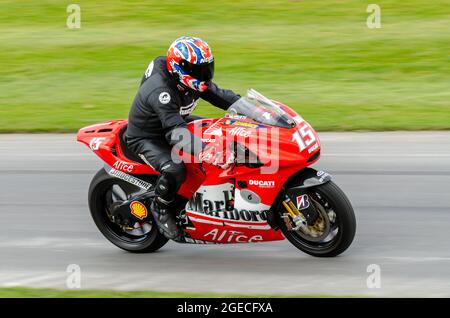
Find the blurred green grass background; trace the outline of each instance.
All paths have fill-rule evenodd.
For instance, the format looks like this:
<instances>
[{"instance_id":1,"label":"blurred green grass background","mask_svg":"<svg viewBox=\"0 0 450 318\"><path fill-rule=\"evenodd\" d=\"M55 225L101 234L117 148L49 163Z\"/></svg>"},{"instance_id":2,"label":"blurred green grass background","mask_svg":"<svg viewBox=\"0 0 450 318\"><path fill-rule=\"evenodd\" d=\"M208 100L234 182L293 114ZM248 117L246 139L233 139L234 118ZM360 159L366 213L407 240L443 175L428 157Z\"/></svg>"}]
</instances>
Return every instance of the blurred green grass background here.
<instances>
[{"instance_id":1,"label":"blurred green grass background","mask_svg":"<svg viewBox=\"0 0 450 318\"><path fill-rule=\"evenodd\" d=\"M239 294L233 294L197 292L171 292L149 291L128 291L106 290L55 289L41 288L9 287L11 288L0 288L0 298L263 298L283 298L287 297L294 298L330 298L328 297L338 298L361 297L351 295L337 296L308 294L302 295L291 295Z\"/></svg>"},{"instance_id":2,"label":"blurred green grass background","mask_svg":"<svg viewBox=\"0 0 450 318\"><path fill-rule=\"evenodd\" d=\"M216 81L221 87L230 88L242 94L250 87L294 107L318 130L347 130L450 129L450 0L427 1L423 0L376 0L382 11L382 29L370 29L366 27L367 5L375 1L337 0L258 1L254 0L197 2L193 1L130 1L108 0L44 1L1 0L0 8L0 132L41 132L45 131L68 132L99 121L126 117L144 71L152 58L165 53L172 40L182 35L202 36L212 47L216 60ZM81 29L70 30L66 26L66 6L75 2L81 6ZM223 112L202 102L195 113L204 116L219 116Z\"/></svg>"}]
</instances>

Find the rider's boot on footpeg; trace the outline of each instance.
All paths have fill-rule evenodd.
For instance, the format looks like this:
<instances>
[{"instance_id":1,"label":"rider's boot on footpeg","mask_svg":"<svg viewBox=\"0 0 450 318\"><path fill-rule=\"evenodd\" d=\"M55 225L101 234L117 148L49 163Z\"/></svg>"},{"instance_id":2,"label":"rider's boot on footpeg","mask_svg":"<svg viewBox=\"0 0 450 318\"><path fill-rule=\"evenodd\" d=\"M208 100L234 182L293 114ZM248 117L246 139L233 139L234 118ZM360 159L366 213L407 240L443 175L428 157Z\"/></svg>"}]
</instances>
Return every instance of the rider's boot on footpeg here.
<instances>
[{"instance_id":1,"label":"rider's boot on footpeg","mask_svg":"<svg viewBox=\"0 0 450 318\"><path fill-rule=\"evenodd\" d=\"M168 239L177 239L181 235L181 231L177 224L176 216L170 211L169 206L175 199L174 190L178 188L173 177L168 173L167 169L163 169L161 174L156 183L155 190L155 197L152 202L151 209L155 219L155 221L161 233ZM168 164L163 167L172 167Z\"/></svg>"},{"instance_id":2,"label":"rider's boot on footpeg","mask_svg":"<svg viewBox=\"0 0 450 318\"><path fill-rule=\"evenodd\" d=\"M156 197L153 201L151 206L151 210L154 216L157 225L159 230L166 238L171 239L175 239L179 237L181 233L180 229L177 224L175 216L169 211L168 206L168 202L163 202L162 198Z\"/></svg>"}]
</instances>

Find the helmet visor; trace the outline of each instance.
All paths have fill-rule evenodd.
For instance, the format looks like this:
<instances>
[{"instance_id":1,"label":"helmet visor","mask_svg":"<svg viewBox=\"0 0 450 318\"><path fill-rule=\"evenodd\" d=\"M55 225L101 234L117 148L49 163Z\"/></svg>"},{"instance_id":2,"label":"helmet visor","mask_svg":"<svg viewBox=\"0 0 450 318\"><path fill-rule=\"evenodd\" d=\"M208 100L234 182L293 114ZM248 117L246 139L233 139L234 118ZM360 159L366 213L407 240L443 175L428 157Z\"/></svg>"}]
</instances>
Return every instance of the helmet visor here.
<instances>
[{"instance_id":1,"label":"helmet visor","mask_svg":"<svg viewBox=\"0 0 450 318\"><path fill-rule=\"evenodd\" d=\"M194 64L190 63L185 60L181 60L183 61L180 61L180 68L194 78L201 81L208 81L212 79L214 74L214 61L206 63Z\"/></svg>"}]
</instances>

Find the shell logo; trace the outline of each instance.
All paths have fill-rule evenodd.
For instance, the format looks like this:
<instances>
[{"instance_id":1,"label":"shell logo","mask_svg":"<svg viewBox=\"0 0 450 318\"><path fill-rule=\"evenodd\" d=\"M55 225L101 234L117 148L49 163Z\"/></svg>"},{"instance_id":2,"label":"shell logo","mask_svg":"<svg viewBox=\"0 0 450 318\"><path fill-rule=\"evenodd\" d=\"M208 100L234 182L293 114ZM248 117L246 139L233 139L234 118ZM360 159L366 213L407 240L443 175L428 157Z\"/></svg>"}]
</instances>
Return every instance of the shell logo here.
<instances>
[{"instance_id":1,"label":"shell logo","mask_svg":"<svg viewBox=\"0 0 450 318\"><path fill-rule=\"evenodd\" d=\"M147 209L145 205L138 201L134 201L130 203L131 214L133 215L139 219L142 220L148 216L148 214Z\"/></svg>"}]
</instances>

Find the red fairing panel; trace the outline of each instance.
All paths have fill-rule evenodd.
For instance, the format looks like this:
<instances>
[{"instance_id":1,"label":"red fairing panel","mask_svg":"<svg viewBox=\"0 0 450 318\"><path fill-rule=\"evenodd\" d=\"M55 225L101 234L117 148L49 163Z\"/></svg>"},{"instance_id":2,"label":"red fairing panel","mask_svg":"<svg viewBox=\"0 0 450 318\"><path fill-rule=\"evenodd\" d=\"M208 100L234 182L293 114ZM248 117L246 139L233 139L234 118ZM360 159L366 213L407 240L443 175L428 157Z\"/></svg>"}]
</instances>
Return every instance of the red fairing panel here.
<instances>
[{"instance_id":1,"label":"red fairing panel","mask_svg":"<svg viewBox=\"0 0 450 318\"><path fill-rule=\"evenodd\" d=\"M209 217L202 214L197 214L193 212L188 212L188 216L194 227L185 229L191 239L207 242L223 244L240 243L254 243L268 241L283 240L284 237L281 231L274 231L267 222L254 223L250 222L246 223L242 222L225 221L221 218Z\"/></svg>"},{"instance_id":2,"label":"red fairing panel","mask_svg":"<svg viewBox=\"0 0 450 318\"><path fill-rule=\"evenodd\" d=\"M218 243L244 243L285 239L280 230L275 232L267 222L269 210L279 193L281 188L292 172L285 168L286 173L282 172L274 175L261 175L258 169L252 169L245 167L239 167L234 169L232 174L229 170L224 171L218 168L208 170L207 177L203 183L186 205L186 213L192 225L185 230L193 239Z\"/></svg>"},{"instance_id":3,"label":"red fairing panel","mask_svg":"<svg viewBox=\"0 0 450 318\"><path fill-rule=\"evenodd\" d=\"M265 165L261 168L250 168L241 164L225 170L215 167L205 165L206 178L185 207L191 225L185 230L193 240L218 243L245 243L285 239L280 230L275 232L267 222L267 214L287 179L295 173L316 161L319 157L312 157L320 151L319 139L313 129L300 116L296 115L297 127L290 129L267 126L244 120L226 119L217 119L204 126L199 132L199 126L190 125L191 131L201 137L205 143L211 143L224 150L233 142L237 142L247 147L256 154ZM300 137L300 129L307 131L303 146L299 144L293 136L298 133ZM263 170L272 164L276 165L273 170Z\"/></svg>"}]
</instances>

